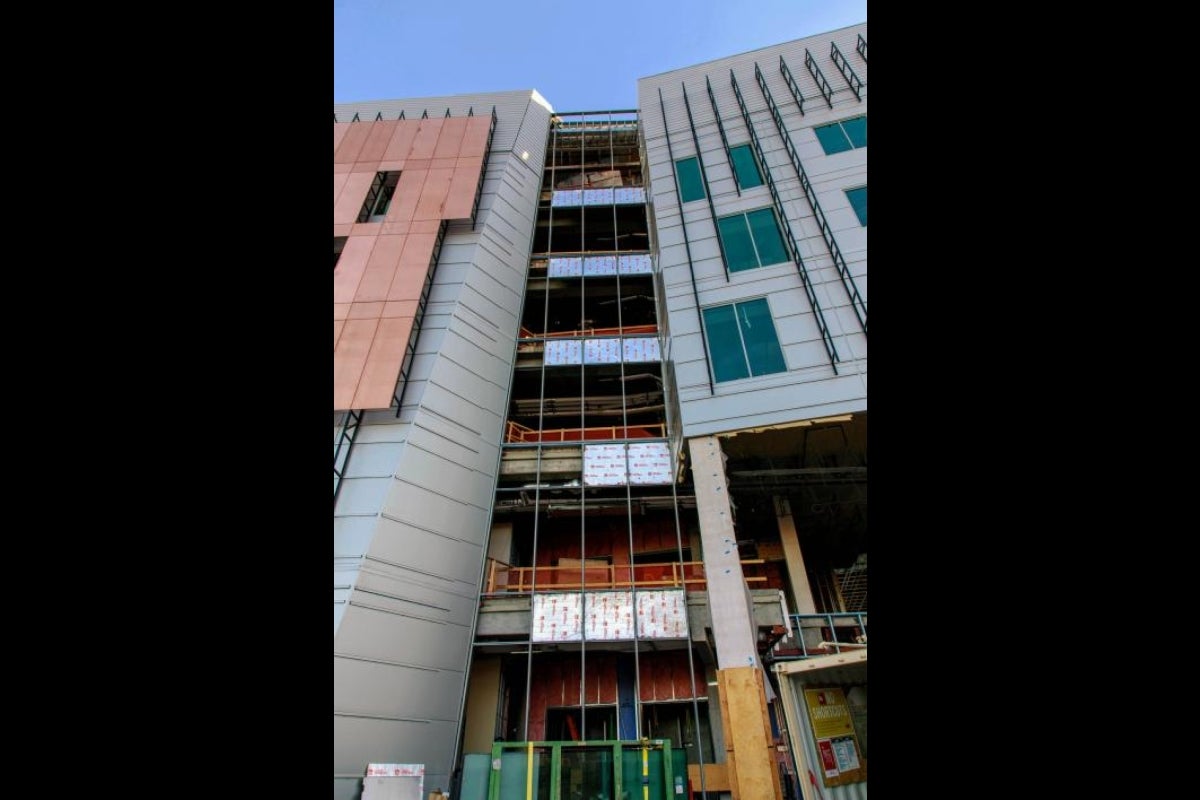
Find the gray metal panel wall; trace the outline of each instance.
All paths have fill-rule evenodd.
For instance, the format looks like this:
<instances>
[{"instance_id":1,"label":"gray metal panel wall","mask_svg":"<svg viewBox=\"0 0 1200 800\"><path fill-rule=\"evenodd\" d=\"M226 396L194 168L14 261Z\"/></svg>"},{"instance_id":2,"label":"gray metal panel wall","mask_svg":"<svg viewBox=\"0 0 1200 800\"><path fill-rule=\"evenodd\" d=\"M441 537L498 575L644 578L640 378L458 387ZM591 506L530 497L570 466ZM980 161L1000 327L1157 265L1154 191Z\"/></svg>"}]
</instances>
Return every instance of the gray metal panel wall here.
<instances>
[{"instance_id":1,"label":"gray metal panel wall","mask_svg":"<svg viewBox=\"0 0 1200 800\"><path fill-rule=\"evenodd\" d=\"M812 127L867 113L865 85L859 102L829 56L833 40L865 83L867 66L855 49L858 34L867 39L866 23L638 80L639 104L645 139L648 177L671 331L671 353L680 400L684 437L688 437L866 410L867 343L756 79L753 65L758 64L861 296L867 298L866 229L857 222L843 190L866 185L866 148L825 156ZM810 279L841 359L834 374L794 262L726 274L718 247L716 229L707 202L690 202L680 211L657 92L662 91L674 158L696 155L683 98L686 87L712 200L718 216L773 206L766 185L736 192L706 89L704 77L708 76L731 147L751 141L730 83L730 69L735 74ZM701 308L767 296L788 371L716 384L711 395L704 343L684 247L684 220L695 273L695 287ZM831 110L805 66L805 48L813 54L834 92ZM806 101L803 116L800 112L778 67L782 54Z\"/></svg>"},{"instance_id":2,"label":"gray metal panel wall","mask_svg":"<svg viewBox=\"0 0 1200 800\"><path fill-rule=\"evenodd\" d=\"M368 762L425 764L427 787L449 787L466 685L466 669L478 600L510 378L550 113L535 93L524 91L335 106L339 120L373 120L377 111L394 120L403 108L406 119L418 118L426 107L431 117L462 116L472 105L476 115L487 115L495 104L498 119L484 181L477 225L454 223L448 227L401 410L366 412L352 451L334 513L335 652L335 797L356 798Z\"/></svg>"}]
</instances>

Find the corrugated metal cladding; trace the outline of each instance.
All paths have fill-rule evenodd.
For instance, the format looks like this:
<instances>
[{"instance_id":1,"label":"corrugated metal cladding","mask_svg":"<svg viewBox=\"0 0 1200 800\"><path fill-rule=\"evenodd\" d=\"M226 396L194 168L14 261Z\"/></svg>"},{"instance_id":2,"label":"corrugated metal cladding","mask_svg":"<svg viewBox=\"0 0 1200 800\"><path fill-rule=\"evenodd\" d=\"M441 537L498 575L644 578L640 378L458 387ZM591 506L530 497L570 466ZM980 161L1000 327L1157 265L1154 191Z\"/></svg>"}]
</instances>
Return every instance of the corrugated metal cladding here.
<instances>
[{"instance_id":1,"label":"corrugated metal cladding","mask_svg":"<svg viewBox=\"0 0 1200 800\"><path fill-rule=\"evenodd\" d=\"M393 410L365 411L348 463L334 511L335 657L335 798L357 799L367 763L424 763L427 786L449 787L466 684L466 670L476 610L503 423L550 114L531 91L341 105L334 109L340 119L374 120L376 110L392 121L403 108L407 119L418 119L426 107L431 118L464 116L469 107L487 119L494 104L498 118L474 231L469 222L450 224L439 261L399 418ZM339 135L343 147L357 124Z\"/></svg>"},{"instance_id":2,"label":"corrugated metal cladding","mask_svg":"<svg viewBox=\"0 0 1200 800\"><path fill-rule=\"evenodd\" d=\"M755 77L757 63L860 294L867 297L866 231L855 215L844 190L867 185L867 148L826 156L812 127L867 113L865 86L858 101L830 55L830 42L835 43L865 85L868 66L856 49L859 34L867 39L866 23L638 80L639 98L668 321L685 438L864 410L866 405L867 344L849 297ZM707 76L731 147L751 141L731 84L731 69L736 77L780 200L839 357L835 374L794 261L728 273L721 258L715 224L706 201L687 202L681 214L659 101L661 88L674 158L697 155L683 99L685 85L707 178L707 190L718 217L774 206L766 185L737 191L706 88ZM787 371L711 384L696 296L701 308L766 297ZM809 51L834 92L830 109L804 62ZM778 66L782 56L806 101L802 115ZM684 245L685 229L693 260L690 270Z\"/></svg>"}]
</instances>

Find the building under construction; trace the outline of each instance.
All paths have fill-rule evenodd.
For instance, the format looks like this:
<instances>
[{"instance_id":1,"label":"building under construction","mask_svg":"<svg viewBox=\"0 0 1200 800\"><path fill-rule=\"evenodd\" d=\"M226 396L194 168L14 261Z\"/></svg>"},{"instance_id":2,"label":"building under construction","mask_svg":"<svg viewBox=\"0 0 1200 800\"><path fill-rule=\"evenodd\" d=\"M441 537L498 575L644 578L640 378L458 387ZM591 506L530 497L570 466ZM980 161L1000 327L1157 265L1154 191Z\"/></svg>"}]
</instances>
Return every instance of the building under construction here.
<instances>
[{"instance_id":1,"label":"building under construction","mask_svg":"<svg viewBox=\"0 0 1200 800\"><path fill-rule=\"evenodd\" d=\"M867 765L866 24L641 79L637 109L562 113L532 90L335 106L334 314L335 798L419 797L440 788L463 800L603 798L865 798Z\"/></svg>"}]
</instances>

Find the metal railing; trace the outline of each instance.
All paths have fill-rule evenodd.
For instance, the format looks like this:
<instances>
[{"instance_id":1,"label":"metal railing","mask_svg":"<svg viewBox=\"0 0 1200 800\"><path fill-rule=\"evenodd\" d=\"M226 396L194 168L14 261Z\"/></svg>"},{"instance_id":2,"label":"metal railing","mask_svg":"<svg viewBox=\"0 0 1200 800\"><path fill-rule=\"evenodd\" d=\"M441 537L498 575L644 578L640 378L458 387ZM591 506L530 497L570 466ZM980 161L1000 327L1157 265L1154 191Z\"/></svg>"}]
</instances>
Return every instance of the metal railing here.
<instances>
[{"instance_id":1,"label":"metal railing","mask_svg":"<svg viewBox=\"0 0 1200 800\"><path fill-rule=\"evenodd\" d=\"M764 178L773 202L776 214L785 235L790 254L796 266L833 371L838 374L837 364L840 360L830 331L806 268L801 257L791 226L784 211L783 204L747 106L732 68L730 74L731 84L740 110L751 139L751 143L760 163L764 166ZM760 74L757 64L755 64L756 74Z\"/></svg>"},{"instance_id":2,"label":"metal railing","mask_svg":"<svg viewBox=\"0 0 1200 800\"><path fill-rule=\"evenodd\" d=\"M644 425L581 427L537 430L513 421L507 421L504 442L510 443L555 442L571 442L591 440L607 440L653 438L666 438L664 423Z\"/></svg>"},{"instance_id":3,"label":"metal railing","mask_svg":"<svg viewBox=\"0 0 1200 800\"><path fill-rule=\"evenodd\" d=\"M779 110L768 88L764 75L756 63L755 68L755 77L779 134L785 146L785 150L796 172L806 199L813 213L823 239L827 246L843 286L846 291L863 333L867 335L867 306L850 271L837 243L832 230L819 203L814 189L802 165L795 147L788 132Z\"/></svg>"},{"instance_id":4,"label":"metal railing","mask_svg":"<svg viewBox=\"0 0 1200 800\"><path fill-rule=\"evenodd\" d=\"M861 90L864 84L853 70L846 58L841 52L834 42L831 42L831 56L835 64L849 85L857 100L861 101Z\"/></svg>"},{"instance_id":5,"label":"metal railing","mask_svg":"<svg viewBox=\"0 0 1200 800\"><path fill-rule=\"evenodd\" d=\"M833 91L831 86L825 78L810 51L806 47L805 54L805 65L808 70L816 82L821 93L828 105L832 110L832 99Z\"/></svg>"},{"instance_id":6,"label":"metal railing","mask_svg":"<svg viewBox=\"0 0 1200 800\"><path fill-rule=\"evenodd\" d=\"M591 590L645 588L649 589L684 588L690 591L700 591L706 588L704 565L701 561L611 565L592 564L559 566L516 567L488 557L483 590L484 595L528 593L534 590L552 592L567 590ZM749 583L765 583L769 577L751 575L744 579ZM744 567L766 563L761 559L747 559L740 562Z\"/></svg>"},{"instance_id":7,"label":"metal railing","mask_svg":"<svg viewBox=\"0 0 1200 800\"><path fill-rule=\"evenodd\" d=\"M774 646L773 660L786 660L826 655L865 648L867 643L867 632L868 612L835 612L819 614L789 614L792 631ZM804 631L819 631L820 642L807 643Z\"/></svg>"}]
</instances>

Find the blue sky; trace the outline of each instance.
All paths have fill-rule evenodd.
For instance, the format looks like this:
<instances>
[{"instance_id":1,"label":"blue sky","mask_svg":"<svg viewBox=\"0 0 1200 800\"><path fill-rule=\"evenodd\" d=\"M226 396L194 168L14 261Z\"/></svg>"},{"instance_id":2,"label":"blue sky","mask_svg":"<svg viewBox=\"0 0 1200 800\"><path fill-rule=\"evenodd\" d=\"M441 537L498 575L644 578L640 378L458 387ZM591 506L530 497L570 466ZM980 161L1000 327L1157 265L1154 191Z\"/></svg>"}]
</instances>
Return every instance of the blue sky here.
<instances>
[{"instance_id":1,"label":"blue sky","mask_svg":"<svg viewBox=\"0 0 1200 800\"><path fill-rule=\"evenodd\" d=\"M536 88L558 112L636 108L636 80L642 77L866 21L866 0L531 0L506 3L480 0L334 0L334 103Z\"/></svg>"}]
</instances>

